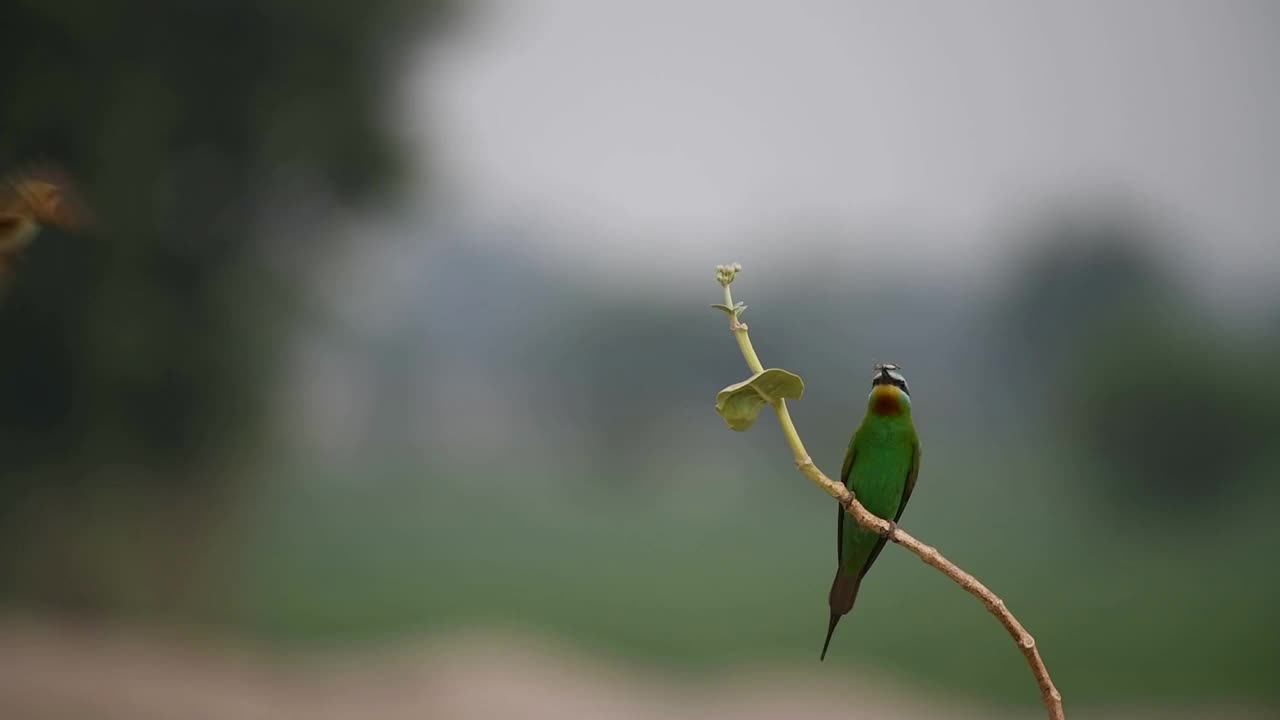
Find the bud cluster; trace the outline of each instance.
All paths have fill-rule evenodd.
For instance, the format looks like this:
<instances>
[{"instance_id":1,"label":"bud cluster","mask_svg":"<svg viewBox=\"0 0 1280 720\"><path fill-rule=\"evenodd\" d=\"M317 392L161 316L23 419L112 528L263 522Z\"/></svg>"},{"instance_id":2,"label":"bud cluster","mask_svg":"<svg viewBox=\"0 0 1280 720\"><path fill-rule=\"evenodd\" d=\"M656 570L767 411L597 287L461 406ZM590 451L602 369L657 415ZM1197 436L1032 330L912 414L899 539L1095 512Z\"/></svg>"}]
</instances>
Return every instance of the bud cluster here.
<instances>
[{"instance_id":1,"label":"bud cluster","mask_svg":"<svg viewBox=\"0 0 1280 720\"><path fill-rule=\"evenodd\" d=\"M728 286L734 281L736 274L742 270L741 264L737 263L726 265L719 265L715 267L717 281L723 286Z\"/></svg>"}]
</instances>

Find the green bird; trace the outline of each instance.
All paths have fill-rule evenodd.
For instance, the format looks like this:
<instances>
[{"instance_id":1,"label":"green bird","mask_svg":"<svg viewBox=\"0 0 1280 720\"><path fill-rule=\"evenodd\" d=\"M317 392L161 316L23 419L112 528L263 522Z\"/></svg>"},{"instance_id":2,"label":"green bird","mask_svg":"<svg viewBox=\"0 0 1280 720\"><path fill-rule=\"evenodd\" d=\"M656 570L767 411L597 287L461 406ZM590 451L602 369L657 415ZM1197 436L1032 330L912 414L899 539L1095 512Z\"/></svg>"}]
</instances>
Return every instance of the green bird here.
<instances>
[{"instance_id":1,"label":"green bird","mask_svg":"<svg viewBox=\"0 0 1280 720\"><path fill-rule=\"evenodd\" d=\"M920 464L920 443L912 421L910 397L907 382L896 365L877 364L864 418L850 441L843 464L841 480L863 506L873 514L894 524L899 520L915 486ZM829 624L820 659L824 659L835 629L841 617L851 610L862 581L885 545L887 538L864 528L847 516L843 508L838 508L837 541L837 569L829 594Z\"/></svg>"}]
</instances>

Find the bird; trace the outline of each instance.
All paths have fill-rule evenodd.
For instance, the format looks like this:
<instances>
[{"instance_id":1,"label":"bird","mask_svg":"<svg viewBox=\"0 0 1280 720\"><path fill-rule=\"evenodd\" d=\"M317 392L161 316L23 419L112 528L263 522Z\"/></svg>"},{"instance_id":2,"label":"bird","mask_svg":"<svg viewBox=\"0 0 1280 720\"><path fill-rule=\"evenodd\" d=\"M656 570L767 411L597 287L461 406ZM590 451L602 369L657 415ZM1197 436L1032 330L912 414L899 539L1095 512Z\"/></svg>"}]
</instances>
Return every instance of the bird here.
<instances>
[{"instance_id":1,"label":"bird","mask_svg":"<svg viewBox=\"0 0 1280 720\"><path fill-rule=\"evenodd\" d=\"M842 468L841 481L867 510L896 527L915 486L920 466L921 446L912 418L910 393L907 382L896 364L876 364L864 418L849 442ZM837 529L837 568L829 594L829 623L820 658L824 661L837 624L852 608L862 581L886 544L887 537L862 527L839 507Z\"/></svg>"},{"instance_id":2,"label":"bird","mask_svg":"<svg viewBox=\"0 0 1280 720\"><path fill-rule=\"evenodd\" d=\"M85 214L70 198L70 183L48 168L38 174L27 172L16 172L5 178L0 188L0 284L6 283L17 260L35 238L42 226L52 226L70 230L78 229L84 225Z\"/></svg>"}]
</instances>

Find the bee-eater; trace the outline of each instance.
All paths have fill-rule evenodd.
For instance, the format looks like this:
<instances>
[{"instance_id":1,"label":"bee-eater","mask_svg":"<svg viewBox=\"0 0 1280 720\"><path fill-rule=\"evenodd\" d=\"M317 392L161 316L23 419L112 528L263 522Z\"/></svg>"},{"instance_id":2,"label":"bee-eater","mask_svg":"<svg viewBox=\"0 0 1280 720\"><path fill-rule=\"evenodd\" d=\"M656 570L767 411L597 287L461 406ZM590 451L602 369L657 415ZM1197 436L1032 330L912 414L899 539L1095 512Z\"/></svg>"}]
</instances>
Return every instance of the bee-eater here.
<instances>
[{"instance_id":1,"label":"bee-eater","mask_svg":"<svg viewBox=\"0 0 1280 720\"><path fill-rule=\"evenodd\" d=\"M83 217L67 202L65 182L55 183L45 179L22 175L8 177L0 191L0 281L7 279L13 264L36 236L41 225L52 225L70 229L80 227Z\"/></svg>"},{"instance_id":2,"label":"bee-eater","mask_svg":"<svg viewBox=\"0 0 1280 720\"><path fill-rule=\"evenodd\" d=\"M920 443L912 421L910 397L907 382L896 365L878 364L875 369L865 416L850 442L843 463L841 480L863 506L873 514L894 524L899 520L915 485L920 463ZM821 655L824 659L839 619L851 610L862 581L886 543L887 538L860 526L840 506L837 528L837 569L829 594L829 624Z\"/></svg>"}]
</instances>

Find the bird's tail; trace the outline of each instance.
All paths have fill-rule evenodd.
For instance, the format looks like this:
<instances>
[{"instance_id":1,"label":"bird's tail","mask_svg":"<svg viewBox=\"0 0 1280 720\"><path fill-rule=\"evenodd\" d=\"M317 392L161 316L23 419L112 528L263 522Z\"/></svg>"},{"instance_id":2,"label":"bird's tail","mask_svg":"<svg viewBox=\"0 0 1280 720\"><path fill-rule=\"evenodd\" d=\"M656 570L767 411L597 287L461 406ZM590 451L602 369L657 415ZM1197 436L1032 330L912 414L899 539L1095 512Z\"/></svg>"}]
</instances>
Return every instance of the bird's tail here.
<instances>
[{"instance_id":1,"label":"bird's tail","mask_svg":"<svg viewBox=\"0 0 1280 720\"><path fill-rule=\"evenodd\" d=\"M845 572L841 567L835 575L829 595L829 602L830 612L828 629L820 657L820 661L824 660L835 629L841 617L851 610L857 595L861 580L861 575Z\"/></svg>"},{"instance_id":2,"label":"bird's tail","mask_svg":"<svg viewBox=\"0 0 1280 720\"><path fill-rule=\"evenodd\" d=\"M841 616L833 611L830 615L828 628L820 656L820 662L824 660L833 634Z\"/></svg>"}]
</instances>

